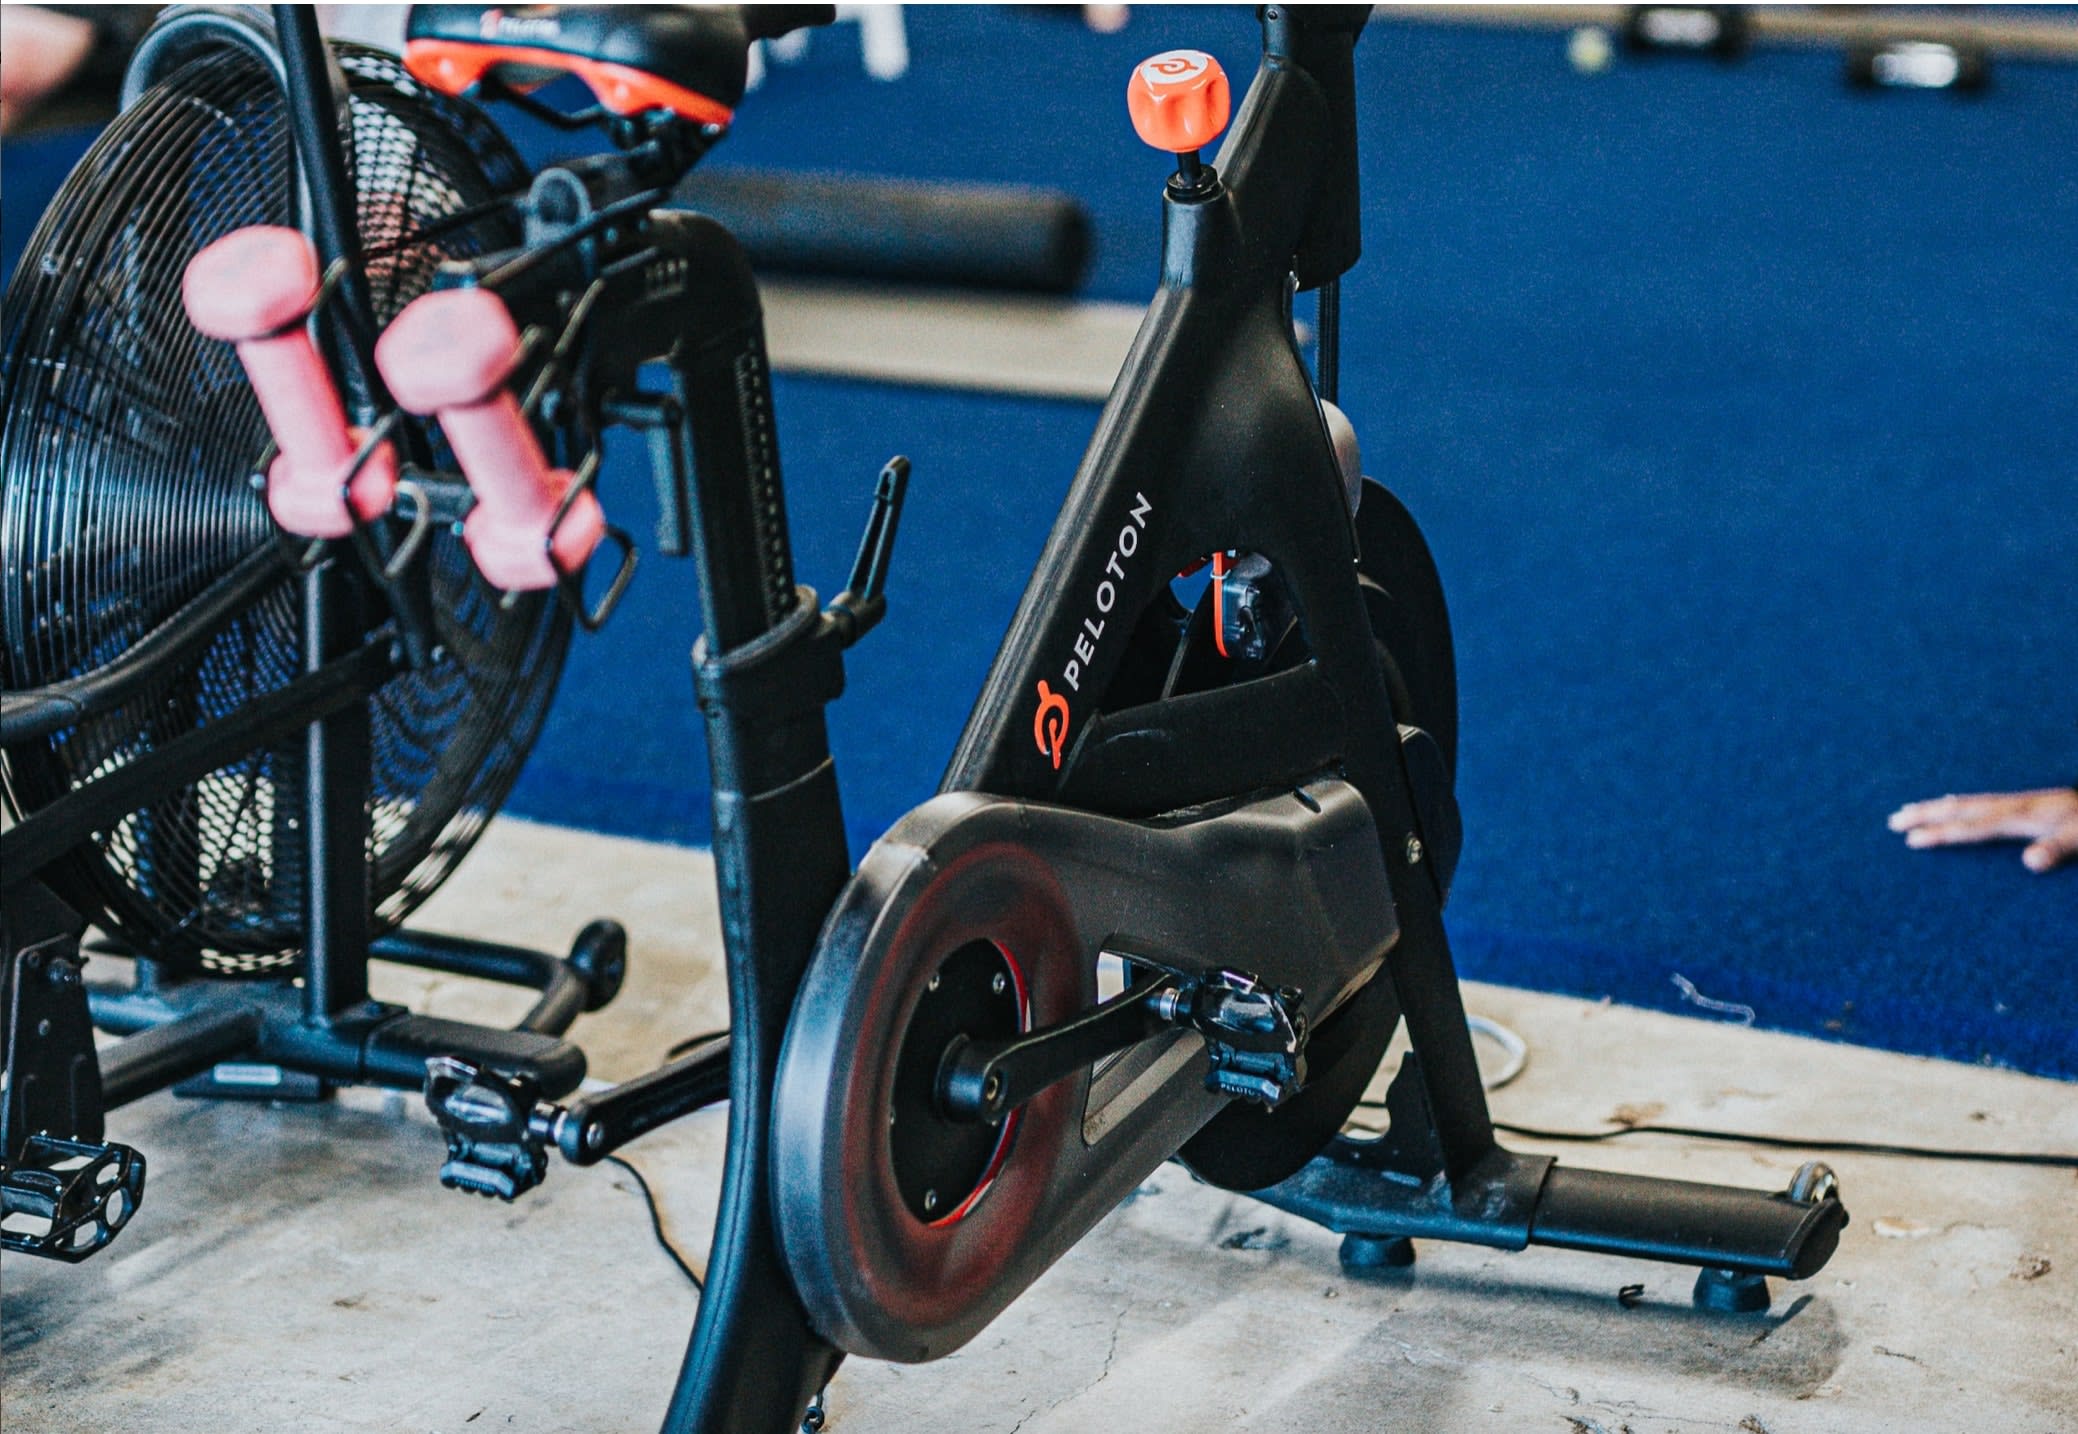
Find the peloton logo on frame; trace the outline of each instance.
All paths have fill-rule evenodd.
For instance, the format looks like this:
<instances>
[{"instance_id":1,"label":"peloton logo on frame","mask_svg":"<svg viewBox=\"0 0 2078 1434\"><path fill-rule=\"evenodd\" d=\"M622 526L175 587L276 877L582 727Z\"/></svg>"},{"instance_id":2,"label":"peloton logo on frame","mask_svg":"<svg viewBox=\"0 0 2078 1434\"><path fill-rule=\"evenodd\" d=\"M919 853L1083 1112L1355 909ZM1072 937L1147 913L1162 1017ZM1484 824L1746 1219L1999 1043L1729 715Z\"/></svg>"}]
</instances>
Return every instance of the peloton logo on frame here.
<instances>
[{"instance_id":1,"label":"peloton logo on frame","mask_svg":"<svg viewBox=\"0 0 2078 1434\"><path fill-rule=\"evenodd\" d=\"M1071 657L1064 664L1060 677L1065 690L1078 692L1085 671L1092 666L1118 598L1118 584L1126 580L1126 563L1136 554L1152 503L1136 490L1128 522L1121 527L1093 594L1094 615L1086 615L1074 638ZM1071 721L1068 698L1043 679L1037 682L1038 707L1034 719L1034 741L1041 754L1050 757L1054 770L1059 770Z\"/></svg>"}]
</instances>

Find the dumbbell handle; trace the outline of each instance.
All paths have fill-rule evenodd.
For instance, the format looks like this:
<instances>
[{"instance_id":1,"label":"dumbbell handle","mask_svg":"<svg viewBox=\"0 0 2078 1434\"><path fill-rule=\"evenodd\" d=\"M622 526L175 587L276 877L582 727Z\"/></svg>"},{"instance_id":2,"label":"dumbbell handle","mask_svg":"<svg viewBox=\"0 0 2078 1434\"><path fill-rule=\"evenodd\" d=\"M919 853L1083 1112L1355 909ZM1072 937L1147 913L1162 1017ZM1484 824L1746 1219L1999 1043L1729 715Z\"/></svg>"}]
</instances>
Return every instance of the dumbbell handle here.
<instances>
[{"instance_id":1,"label":"dumbbell handle","mask_svg":"<svg viewBox=\"0 0 2078 1434\"><path fill-rule=\"evenodd\" d=\"M356 451L341 399L307 331L299 328L269 337L246 339L234 345L281 453L298 472L320 472L345 465Z\"/></svg>"},{"instance_id":2,"label":"dumbbell handle","mask_svg":"<svg viewBox=\"0 0 2078 1434\"><path fill-rule=\"evenodd\" d=\"M196 254L184 275L183 300L191 321L205 335L233 343L280 454L268 472L268 505L276 521L286 530L313 539L348 535L357 519L368 521L388 510L395 495L395 455L387 444L379 445L348 483L349 470L364 436L349 425L340 393L306 326L318 287L316 255L307 237L295 229L254 225L232 233Z\"/></svg>"},{"instance_id":3,"label":"dumbbell handle","mask_svg":"<svg viewBox=\"0 0 2078 1434\"><path fill-rule=\"evenodd\" d=\"M376 364L395 399L410 411L436 418L477 501L464 526L464 538L485 579L510 591L553 587L561 574L580 571L605 533L604 516L595 496L585 490L564 504L575 477L551 464L507 383L519 359L520 337L502 301L484 289L456 289L422 295L392 322L376 345Z\"/></svg>"}]
</instances>

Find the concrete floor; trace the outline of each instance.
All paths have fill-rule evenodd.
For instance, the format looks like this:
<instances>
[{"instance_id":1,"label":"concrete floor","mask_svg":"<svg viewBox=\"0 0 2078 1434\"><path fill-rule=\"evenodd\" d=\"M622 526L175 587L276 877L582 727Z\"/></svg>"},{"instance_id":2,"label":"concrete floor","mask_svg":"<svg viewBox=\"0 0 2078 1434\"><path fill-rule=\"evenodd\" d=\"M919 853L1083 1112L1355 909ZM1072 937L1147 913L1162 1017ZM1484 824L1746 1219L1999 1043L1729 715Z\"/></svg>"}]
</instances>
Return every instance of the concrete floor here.
<instances>
[{"instance_id":1,"label":"concrete floor","mask_svg":"<svg viewBox=\"0 0 2078 1434\"><path fill-rule=\"evenodd\" d=\"M2078 1432L2078 1178L2070 1171L1836 1156L1853 1222L1831 1267L1757 1316L1704 1316L1690 1308L1688 1271L1550 1250L1511 1255L1429 1243L1413 1272L1359 1284L1340 1274L1332 1235L1166 1168L967 1349L935 1366L846 1365L831 1388L832 1427L843 1434L1110 1430L1503 1431L1957 1431L2035 1434ZM147 1151L151 1177L142 1211L113 1248L78 1268L10 1257L0 1277L5 1362L0 1409L8 1434L300 1431L637 1431L655 1427L675 1376L696 1297L654 1243L632 1181L612 1167L554 1169L544 1187L510 1207L442 1192L437 1135L415 1100L357 1091L324 1108L193 1104L162 1095L115 1114L111 1134ZM1500 1118L1584 1129L1613 1117L2008 1149L2078 1149L2078 1092L2068 1085L1505 989L1472 987L1471 1005L1526 1035L1534 1051L1523 1077L1494 1097ZM579 1025L598 1077L630 1076L723 1012L710 864L703 854L501 821L419 924L557 948L592 914L618 914L635 934L636 962L620 1002ZM703 1263L725 1121L712 1111L647 1136L628 1152L660 1190L675 1238ZM1797 1154L1645 1136L1563 1156L1569 1161L1780 1188ZM525 999L457 980L389 971L382 994L450 1015L517 1014ZM1615 1294L1635 1282L1644 1299L1628 1309Z\"/></svg>"}]
</instances>

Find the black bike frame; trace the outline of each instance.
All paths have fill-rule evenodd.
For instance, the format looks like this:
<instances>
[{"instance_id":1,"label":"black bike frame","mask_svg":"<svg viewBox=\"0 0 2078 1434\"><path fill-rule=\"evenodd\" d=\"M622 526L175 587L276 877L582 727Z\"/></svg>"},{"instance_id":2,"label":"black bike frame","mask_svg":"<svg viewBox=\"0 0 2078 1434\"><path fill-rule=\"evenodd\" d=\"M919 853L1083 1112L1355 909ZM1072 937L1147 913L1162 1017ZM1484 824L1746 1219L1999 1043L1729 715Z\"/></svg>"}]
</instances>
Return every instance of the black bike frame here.
<instances>
[{"instance_id":1,"label":"black bike frame","mask_svg":"<svg viewBox=\"0 0 2078 1434\"><path fill-rule=\"evenodd\" d=\"M1428 847L1355 573L1355 531L1318 398L1297 349L1290 307L1295 264L1330 214L1346 266L1355 259L1354 84L1349 61L1356 30L1344 15L1267 7L1264 60L1217 163L1222 185L1206 199L1166 194L1162 283L942 784L1138 817L1292 781L1335 761L1372 807L1403 932L1390 963L1416 1046L1431 1074L1440 1122L1456 1133L1453 1174L1469 1166L1492 1140L1432 872L1409 856ZM1324 727L1289 722L1295 677L1216 690L1176 703L1110 713L1101 708L1138 620L1177 573L1213 553L1239 549L1269 557L1296 605L1315 677L1332 700L1312 705L1340 717ZM1381 981L1357 1019L1375 1034L1342 1058L1359 1090L1381 1059L1393 1022L1379 1013L1392 994ZM1323 1105L1342 1091L1319 1070L1313 1084ZM1058 731L1044 730L1045 707L1060 715ZM1230 1132L1218 1128L1198 1145L1207 1150Z\"/></svg>"},{"instance_id":2,"label":"black bike frame","mask_svg":"<svg viewBox=\"0 0 2078 1434\"><path fill-rule=\"evenodd\" d=\"M1354 578L1357 555L1344 484L1291 327L1292 274L1302 246L1328 255L1318 279L1331 279L1355 259L1353 84L1348 60L1361 18L1267 8L1264 61L1218 162L1226 182L1206 196L1168 195L1162 283L941 787L1016 795L1134 816L1296 778L1338 757L1376 815L1403 924L1394 977L1441 993L1417 1037L1438 1071L1480 1090L1432 880L1406 860L1407 836L1420 833L1367 618ZM695 655L714 778L715 846L729 968L733 1054L730 1143L709 1284L665 1427L671 1431L790 1430L839 1359L802 1316L774 1240L765 1167L772 1071L793 998L823 919L850 870L821 709L842 687L833 644L806 591L792 619L731 645L709 636ZM1294 589L1315 673L1342 719L1332 733L1281 733L1288 689L1253 684L1192 699L1182 721L1121 712L1099 710L1139 615L1193 561L1233 548L1266 554ZM1392 1029L1393 983L1377 980L1349 1006L1351 1028L1374 1034L1347 1046L1324 1079L1292 1105L1349 1103L1376 1067ZM710 534L709 543L740 554L787 552L782 517L776 530ZM1106 776L1122 749L1161 753L1156 771L1136 760L1133 788ZM697 509L711 521L731 500L701 472ZM1468 1135L1492 1140L1482 1102L1462 1116ZM1218 1144L1224 1115L1206 1133Z\"/></svg>"},{"instance_id":3,"label":"black bike frame","mask_svg":"<svg viewBox=\"0 0 2078 1434\"><path fill-rule=\"evenodd\" d=\"M1847 1214L1818 1166L1788 1195L1584 1171L1505 1151L1495 1140L1441 915L1444 878L1424 853L1455 845L1455 811L1392 706L1357 573L1357 534L1319 400L1296 347L1290 304L1295 287L1318 287L1331 321L1338 278L1358 256L1354 46L1364 9L1263 7L1264 59L1218 161L1219 185L1167 191L1162 282L941 785L1135 818L1277 786L1332 767L1358 789L1374 818L1400 930L1386 969L1312 1034L1307 1087L1272 1113L1230 1105L1178 1152L1201 1175L1347 1233L1346 1260L1406 1260L1409 1234L1520 1248L1533 1241L1700 1265L1699 1302L1750 1301L1768 1273L1804 1279L1829 1257ZM805 589L792 615L733 643L711 629L694 658L714 773L715 839L731 990L731 1136L709 1285L665 1425L670 1434L792 1430L841 1357L807 1322L775 1242L768 1162L774 1060L822 918L843 886L848 863L821 708L841 691L841 632ZM1268 557L1297 614L1307 660L1273 675L1176 697L1149 688L1139 630L1145 614L1161 652L1167 583L1208 555L1234 550ZM782 575L757 554L787 552L777 508L743 504L701 473L698 503L711 547L754 561L745 579L769 593ZM1390 1092L1392 1135L1368 1146L1338 1136L1401 1018L1414 1047ZM1337 367L1324 322L1321 381Z\"/></svg>"}]
</instances>

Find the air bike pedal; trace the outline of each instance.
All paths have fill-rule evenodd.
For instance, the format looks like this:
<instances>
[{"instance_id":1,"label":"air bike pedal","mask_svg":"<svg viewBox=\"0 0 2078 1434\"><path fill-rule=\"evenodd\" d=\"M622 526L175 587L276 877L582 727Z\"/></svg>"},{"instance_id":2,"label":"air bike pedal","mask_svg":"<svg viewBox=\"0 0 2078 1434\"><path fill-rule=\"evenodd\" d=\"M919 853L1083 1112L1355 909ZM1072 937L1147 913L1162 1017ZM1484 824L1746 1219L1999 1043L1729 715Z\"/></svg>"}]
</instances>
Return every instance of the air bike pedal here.
<instances>
[{"instance_id":1,"label":"air bike pedal","mask_svg":"<svg viewBox=\"0 0 2078 1434\"><path fill-rule=\"evenodd\" d=\"M15 953L5 971L5 1100L0 1109L0 1249L76 1264L107 1246L129 1221L141 1202L146 1172L144 1156L127 1145L103 1141L103 1097L75 934L62 933Z\"/></svg>"},{"instance_id":2,"label":"air bike pedal","mask_svg":"<svg viewBox=\"0 0 2078 1434\"><path fill-rule=\"evenodd\" d=\"M14 1158L0 1165L0 1249L76 1263L106 1247L123 1228L140 1204L145 1176L145 1157L130 1146L111 1142L100 1143L31 1136Z\"/></svg>"}]
</instances>

